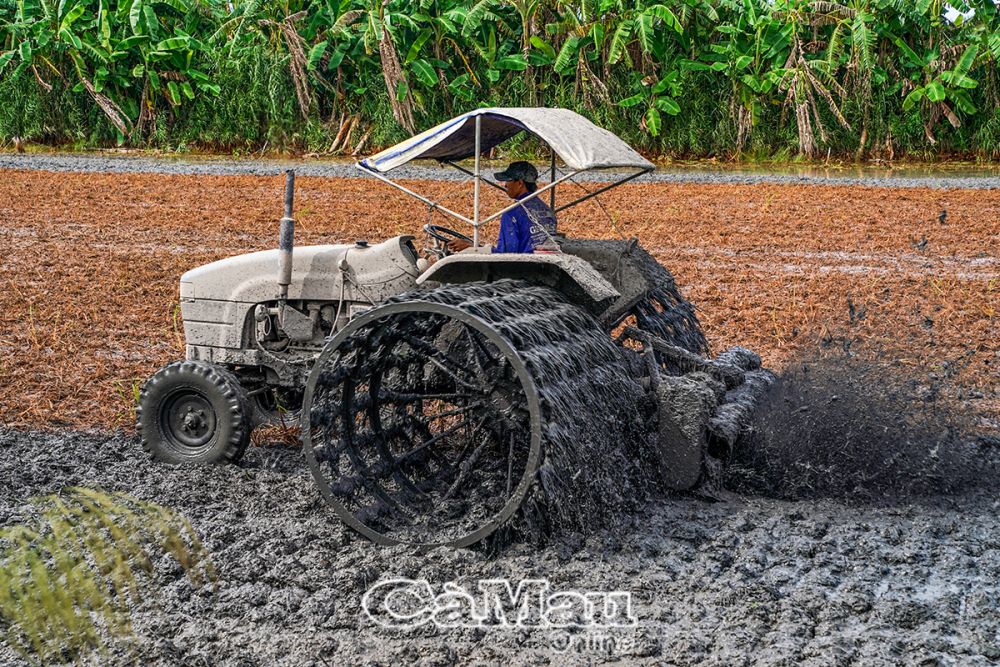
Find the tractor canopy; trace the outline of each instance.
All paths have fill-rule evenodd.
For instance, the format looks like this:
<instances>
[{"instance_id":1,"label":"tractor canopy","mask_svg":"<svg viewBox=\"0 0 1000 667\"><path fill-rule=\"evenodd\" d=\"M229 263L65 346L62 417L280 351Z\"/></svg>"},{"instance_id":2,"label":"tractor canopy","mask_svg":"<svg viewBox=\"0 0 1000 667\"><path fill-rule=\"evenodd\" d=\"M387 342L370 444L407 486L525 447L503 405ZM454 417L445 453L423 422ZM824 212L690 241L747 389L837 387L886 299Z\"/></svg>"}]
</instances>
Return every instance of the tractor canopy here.
<instances>
[{"instance_id":1,"label":"tractor canopy","mask_svg":"<svg viewBox=\"0 0 1000 667\"><path fill-rule=\"evenodd\" d=\"M523 131L534 135L547 144L570 170L580 172L598 169L624 169L653 170L653 165L613 133L596 125L575 111L559 108L483 108L458 116L364 160L360 163L363 168L385 173L414 159L434 159L444 162L458 161L475 156L477 119L480 130L479 152L487 152Z\"/></svg>"},{"instance_id":2,"label":"tractor canopy","mask_svg":"<svg viewBox=\"0 0 1000 667\"><path fill-rule=\"evenodd\" d=\"M574 111L558 108L483 108L463 114L359 162L358 168L427 204L431 209L473 226L473 246L478 246L480 228L528 200L548 193L551 208L557 213L653 170L655 166L613 133L598 126ZM483 177L481 169L481 155L524 131L534 136L550 148L550 181L526 197L488 216L480 215L480 187L482 183L501 189L497 183ZM392 180L387 174L396 168L416 159L433 159L466 173L474 182L472 215L467 216L446 207ZM614 181L591 191L583 188L586 194L557 208L555 201L556 187L581 173L595 170L615 170ZM457 163L470 157L475 159L472 171ZM568 173L557 174L557 158L562 162Z\"/></svg>"}]
</instances>

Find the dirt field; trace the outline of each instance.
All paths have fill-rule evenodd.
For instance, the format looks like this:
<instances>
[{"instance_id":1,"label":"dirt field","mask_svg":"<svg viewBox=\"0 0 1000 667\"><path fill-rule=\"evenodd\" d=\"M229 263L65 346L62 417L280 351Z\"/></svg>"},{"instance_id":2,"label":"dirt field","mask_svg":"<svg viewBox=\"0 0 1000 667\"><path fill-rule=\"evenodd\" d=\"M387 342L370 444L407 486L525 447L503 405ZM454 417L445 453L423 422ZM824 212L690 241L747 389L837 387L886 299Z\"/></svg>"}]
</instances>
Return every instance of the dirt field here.
<instances>
[{"instance_id":1,"label":"dirt field","mask_svg":"<svg viewBox=\"0 0 1000 667\"><path fill-rule=\"evenodd\" d=\"M802 349L863 350L866 345L892 351L903 365L961 375L962 398L983 415L995 412L1000 361L1000 191L901 189L803 185L648 184L623 187L600 197L605 209L591 202L563 215L560 228L572 237L636 236L674 275L696 307L709 339L717 350L738 343L756 350L776 369ZM0 182L0 242L3 246L0 303L0 422L16 426L130 427L135 394L142 380L160 365L183 354L176 281L183 271L227 255L275 247L283 181L280 177L72 173L7 170ZM323 243L419 232L428 211L387 187L364 179L300 178L297 183L298 243ZM443 198L446 205L463 206L467 184L423 181L419 187ZM488 192L488 203L498 205L497 192ZM561 195L581 193L568 186Z\"/></svg>"},{"instance_id":2,"label":"dirt field","mask_svg":"<svg viewBox=\"0 0 1000 667\"><path fill-rule=\"evenodd\" d=\"M557 534L546 547L517 542L499 555L443 548L424 554L376 546L345 527L324 503L298 450L272 445L252 447L238 466L171 466L150 461L130 433L135 390L155 367L184 353L176 283L181 272L213 259L275 246L283 180L279 177L76 173L0 170L0 480L0 527L31 521L30 497L77 485L121 491L172 507L192 520L218 571L217 589L194 589L169 557L157 560L154 575L160 594L133 605L135 644L130 653L115 645L100 664L271 666L521 664L766 665L988 665L1000 660L1000 527L994 481L1000 457L997 440L968 446L986 462L970 485L930 485L936 496L885 497L851 486L871 448L938 458L938 441L861 440L848 461L839 450L809 459L827 440L788 443L797 455L782 468L835 478L806 501L796 487L723 493L721 502L673 496L651 498L638 512L588 534ZM807 185L658 183L626 187L602 197L607 211L590 204L560 220L568 236L637 236L677 277L717 351L734 343L757 349L776 370L801 356L883 356L919 376L946 378L951 400L974 413L983 432L1000 431L1000 191ZM474 589L484 579L547 579L556 591L628 592L636 623L622 630L556 632L543 628L384 629L363 613L363 597L372 584L394 578L425 579L438 591L449 581ZM303 177L297 180L298 243L338 242L418 232L428 214L380 184L354 179ZM825 419L843 373L838 365L822 388L826 406L803 424ZM422 187L459 206L460 183L420 182ZM0 665L27 665L5 640L0 622ZM799 411L788 407L769 413L783 429ZM882 423L857 411L860 433ZM857 417L850 404L831 411L849 422Z\"/></svg>"}]
</instances>

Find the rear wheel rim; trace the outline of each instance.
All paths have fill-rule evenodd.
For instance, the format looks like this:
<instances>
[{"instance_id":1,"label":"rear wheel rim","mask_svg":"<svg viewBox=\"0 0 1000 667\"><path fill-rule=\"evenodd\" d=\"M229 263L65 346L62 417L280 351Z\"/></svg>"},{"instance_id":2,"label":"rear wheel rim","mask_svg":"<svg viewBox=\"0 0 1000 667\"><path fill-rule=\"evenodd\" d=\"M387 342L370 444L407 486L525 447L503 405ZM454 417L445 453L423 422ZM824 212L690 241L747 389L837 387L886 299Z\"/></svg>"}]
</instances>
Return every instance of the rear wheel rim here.
<instances>
[{"instance_id":1,"label":"rear wheel rim","mask_svg":"<svg viewBox=\"0 0 1000 667\"><path fill-rule=\"evenodd\" d=\"M376 543L465 546L485 538L514 514L526 496L537 471L541 448L540 399L529 371L512 346L491 325L456 307L440 304L418 302L387 305L366 313L339 332L319 357L307 384L302 421L305 456L324 496L344 521ZM491 510L482 514L475 528L440 529L433 539L408 539L404 530L386 530L382 518L373 521L360 507L343 498L343 476L334 479L334 466L329 460L330 436L312 411L327 409L331 375L335 377L339 413L332 418L340 452L350 463L372 507L418 524L460 510L454 498L482 501ZM456 328L455 341L467 340L467 344L433 348L419 337L421 328L440 331L445 325ZM356 352L364 373L347 372L341 364L361 344L369 349ZM457 363L453 350L464 350L467 366ZM404 329L399 335L385 333L394 327ZM407 355L423 352L417 361ZM496 494L483 501L483 494Z\"/></svg>"}]
</instances>

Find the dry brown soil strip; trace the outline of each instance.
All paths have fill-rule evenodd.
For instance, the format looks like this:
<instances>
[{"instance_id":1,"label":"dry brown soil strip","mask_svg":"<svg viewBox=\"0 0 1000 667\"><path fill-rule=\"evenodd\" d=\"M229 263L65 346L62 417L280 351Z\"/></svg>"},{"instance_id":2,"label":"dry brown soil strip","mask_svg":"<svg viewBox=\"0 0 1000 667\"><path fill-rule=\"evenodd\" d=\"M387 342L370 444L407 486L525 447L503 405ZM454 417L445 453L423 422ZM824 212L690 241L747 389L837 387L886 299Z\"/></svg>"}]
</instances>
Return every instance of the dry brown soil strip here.
<instances>
[{"instance_id":1,"label":"dry brown soil strip","mask_svg":"<svg viewBox=\"0 0 1000 667\"><path fill-rule=\"evenodd\" d=\"M760 351L768 364L776 367L821 340L827 349L887 348L906 365L931 370L946 361L960 368L964 386L995 406L1000 364L1000 191L855 188L841 186L649 184L625 187L602 196L603 207L591 202L563 215L561 230L574 237L637 236L674 274L694 304L715 349L740 343ZM77 174L3 170L0 193L0 422L13 425L129 427L136 388L156 367L183 354L176 279L189 268L233 254L275 247L283 181L280 177ZM297 243L331 243L415 233L428 221L428 210L378 183L355 179L301 178L297 180ZM431 181L417 185L462 211L468 205L463 184ZM487 193L488 205L501 204L495 193Z\"/></svg>"}]
</instances>

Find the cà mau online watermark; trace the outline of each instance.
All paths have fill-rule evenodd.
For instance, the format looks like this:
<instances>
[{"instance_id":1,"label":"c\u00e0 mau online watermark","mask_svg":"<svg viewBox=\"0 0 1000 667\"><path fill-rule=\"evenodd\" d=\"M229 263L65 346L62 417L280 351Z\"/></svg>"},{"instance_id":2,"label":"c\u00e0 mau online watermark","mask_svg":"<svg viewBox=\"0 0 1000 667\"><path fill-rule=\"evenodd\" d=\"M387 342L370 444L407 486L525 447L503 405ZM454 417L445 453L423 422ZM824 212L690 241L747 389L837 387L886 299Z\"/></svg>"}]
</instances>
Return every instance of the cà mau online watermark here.
<instances>
[{"instance_id":1,"label":"c\u00e0 mau online watermark","mask_svg":"<svg viewBox=\"0 0 1000 667\"><path fill-rule=\"evenodd\" d=\"M604 653L609 645L623 647L624 638L608 632L635 628L638 622L633 610L631 593L627 591L592 591L554 590L547 579L528 579L515 582L505 579L478 580L473 588L456 582L448 582L436 588L427 580L401 578L378 581L362 597L362 610L372 622L386 628L411 629L432 625L438 628L530 629L552 630L551 647L560 652L576 649L593 650L596 645ZM571 636L567 631L581 634Z\"/></svg>"}]
</instances>

